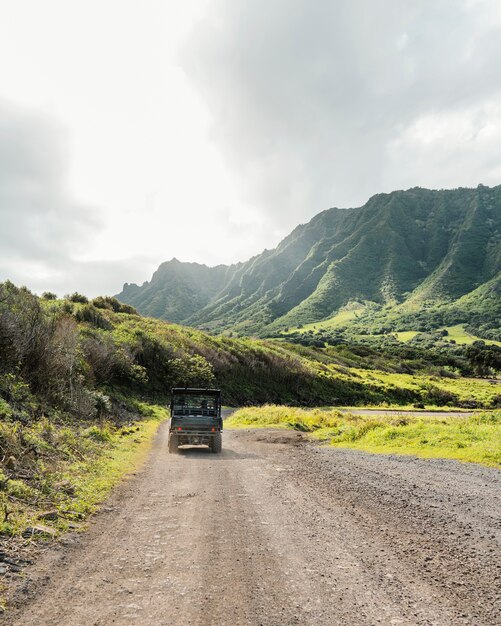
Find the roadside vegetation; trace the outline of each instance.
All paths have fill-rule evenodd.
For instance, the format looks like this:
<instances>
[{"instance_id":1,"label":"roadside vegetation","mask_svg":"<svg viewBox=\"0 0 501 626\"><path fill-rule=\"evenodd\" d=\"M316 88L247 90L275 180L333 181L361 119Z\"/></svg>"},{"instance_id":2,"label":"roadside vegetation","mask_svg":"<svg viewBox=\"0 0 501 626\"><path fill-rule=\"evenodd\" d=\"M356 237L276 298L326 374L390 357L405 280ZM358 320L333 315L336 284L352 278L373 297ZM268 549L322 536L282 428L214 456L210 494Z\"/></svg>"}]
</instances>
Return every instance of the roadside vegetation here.
<instances>
[{"instance_id":1,"label":"roadside vegetation","mask_svg":"<svg viewBox=\"0 0 501 626\"><path fill-rule=\"evenodd\" d=\"M377 346L348 343L317 346L272 339L232 338L141 316L130 306L105 296L90 301L78 292L59 300L52 292L39 297L8 282L0 285L0 533L5 542L24 535L28 542L38 535L51 535L83 519L125 473L138 462L160 419L165 419L171 386L221 387L226 405L241 406L271 403L314 407L328 405L454 407L493 409L501 405L501 388L497 382L475 378L478 374L495 376L498 369L497 352L472 344L460 352L441 351L397 342ZM31 530L42 525L50 530Z\"/></svg>"},{"instance_id":2,"label":"roadside vegetation","mask_svg":"<svg viewBox=\"0 0 501 626\"><path fill-rule=\"evenodd\" d=\"M18 546L21 537L26 545L37 539L49 539L68 529L78 529L85 518L106 498L110 491L125 475L138 467L144 458L160 420L166 417L165 409L143 405L140 410L142 418L119 426L111 421L90 424L71 421L66 424L44 418L26 425L18 422L4 421L0 423L0 445L4 461L0 477L0 530L4 546L14 543Z\"/></svg>"},{"instance_id":3,"label":"roadside vegetation","mask_svg":"<svg viewBox=\"0 0 501 626\"><path fill-rule=\"evenodd\" d=\"M309 410L280 406L265 406L240 409L226 421L226 428L272 427L292 429L307 433L313 438L324 441L334 447L357 449L372 453L404 454L430 458L453 459L501 468L501 411L486 412L458 417L428 416L411 416L402 414L363 416L340 412L335 409L319 409Z\"/></svg>"}]
</instances>

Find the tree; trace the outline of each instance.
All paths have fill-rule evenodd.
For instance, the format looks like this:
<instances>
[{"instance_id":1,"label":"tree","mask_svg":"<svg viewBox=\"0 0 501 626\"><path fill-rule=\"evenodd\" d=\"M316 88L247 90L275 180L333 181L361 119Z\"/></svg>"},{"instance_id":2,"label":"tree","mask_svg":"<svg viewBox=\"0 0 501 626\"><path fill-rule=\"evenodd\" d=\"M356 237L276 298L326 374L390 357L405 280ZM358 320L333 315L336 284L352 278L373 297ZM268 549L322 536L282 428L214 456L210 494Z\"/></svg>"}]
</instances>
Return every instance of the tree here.
<instances>
[{"instance_id":1,"label":"tree","mask_svg":"<svg viewBox=\"0 0 501 626\"><path fill-rule=\"evenodd\" d=\"M477 341L466 348L466 357L476 373L480 376L488 376L492 371L497 372L501 372L501 348L495 345L487 345L481 341Z\"/></svg>"}]
</instances>

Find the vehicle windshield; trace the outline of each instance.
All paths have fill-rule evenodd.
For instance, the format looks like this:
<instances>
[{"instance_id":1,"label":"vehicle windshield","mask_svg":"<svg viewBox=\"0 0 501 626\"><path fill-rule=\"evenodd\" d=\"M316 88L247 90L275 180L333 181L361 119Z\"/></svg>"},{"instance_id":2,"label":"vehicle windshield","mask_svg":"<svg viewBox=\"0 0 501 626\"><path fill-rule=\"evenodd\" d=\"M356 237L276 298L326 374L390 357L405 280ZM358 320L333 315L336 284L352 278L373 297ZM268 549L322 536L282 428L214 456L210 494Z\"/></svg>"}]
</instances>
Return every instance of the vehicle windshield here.
<instances>
[{"instance_id":1,"label":"vehicle windshield","mask_svg":"<svg viewBox=\"0 0 501 626\"><path fill-rule=\"evenodd\" d=\"M173 415L216 415L218 407L218 400L216 396L210 395L181 395L173 395Z\"/></svg>"}]
</instances>

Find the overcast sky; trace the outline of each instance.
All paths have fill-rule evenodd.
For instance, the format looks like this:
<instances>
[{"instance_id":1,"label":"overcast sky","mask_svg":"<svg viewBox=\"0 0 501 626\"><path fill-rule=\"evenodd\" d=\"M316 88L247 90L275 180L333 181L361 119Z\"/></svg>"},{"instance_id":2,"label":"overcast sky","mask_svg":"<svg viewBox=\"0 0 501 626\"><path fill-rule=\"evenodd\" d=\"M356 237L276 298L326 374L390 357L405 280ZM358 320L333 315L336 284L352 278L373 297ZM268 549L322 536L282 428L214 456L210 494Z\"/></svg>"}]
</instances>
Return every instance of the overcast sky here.
<instances>
[{"instance_id":1,"label":"overcast sky","mask_svg":"<svg viewBox=\"0 0 501 626\"><path fill-rule=\"evenodd\" d=\"M434 188L501 184L501 3L497 0L185 0L177 2L162 0L0 0L0 280L9 279L37 291L117 293L125 281L142 283L162 261L172 258L213 264L236 262L277 244L291 230L325 208L359 206L375 193L419 185Z\"/></svg>"}]
</instances>

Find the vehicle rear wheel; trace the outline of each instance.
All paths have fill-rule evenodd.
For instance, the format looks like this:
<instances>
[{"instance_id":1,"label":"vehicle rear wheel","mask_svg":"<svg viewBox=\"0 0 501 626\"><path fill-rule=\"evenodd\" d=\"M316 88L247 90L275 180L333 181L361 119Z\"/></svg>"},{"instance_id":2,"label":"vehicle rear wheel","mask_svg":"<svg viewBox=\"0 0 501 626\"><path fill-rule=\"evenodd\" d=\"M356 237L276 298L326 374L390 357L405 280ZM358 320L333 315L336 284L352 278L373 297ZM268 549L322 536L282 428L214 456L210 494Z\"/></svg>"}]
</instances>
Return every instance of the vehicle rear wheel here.
<instances>
[{"instance_id":1,"label":"vehicle rear wheel","mask_svg":"<svg viewBox=\"0 0 501 626\"><path fill-rule=\"evenodd\" d=\"M221 453L222 449L222 437L220 432L219 432L214 435L214 437L212 441L211 449L212 453Z\"/></svg>"},{"instance_id":2,"label":"vehicle rear wheel","mask_svg":"<svg viewBox=\"0 0 501 626\"><path fill-rule=\"evenodd\" d=\"M173 453L174 454L178 453L178 439L177 435L171 433L169 434L168 443L168 447L169 453Z\"/></svg>"}]
</instances>

